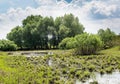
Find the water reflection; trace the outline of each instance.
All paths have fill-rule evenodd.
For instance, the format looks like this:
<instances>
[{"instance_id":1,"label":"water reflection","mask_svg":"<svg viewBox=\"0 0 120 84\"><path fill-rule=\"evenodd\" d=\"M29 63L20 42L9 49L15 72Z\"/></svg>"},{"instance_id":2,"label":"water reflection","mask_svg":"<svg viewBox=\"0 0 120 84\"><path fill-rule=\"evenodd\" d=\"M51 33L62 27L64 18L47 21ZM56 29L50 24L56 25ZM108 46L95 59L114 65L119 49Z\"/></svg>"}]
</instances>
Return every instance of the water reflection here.
<instances>
[{"instance_id":1,"label":"water reflection","mask_svg":"<svg viewBox=\"0 0 120 84\"><path fill-rule=\"evenodd\" d=\"M48 62L48 65L51 66L52 64L52 60L51 58Z\"/></svg>"},{"instance_id":2,"label":"water reflection","mask_svg":"<svg viewBox=\"0 0 120 84\"><path fill-rule=\"evenodd\" d=\"M42 56L49 55L53 55L53 52L45 52L47 51L39 52L35 52L26 51L22 52L9 52L6 54L14 56L16 55L17 56L23 55L27 57L36 56Z\"/></svg>"},{"instance_id":3,"label":"water reflection","mask_svg":"<svg viewBox=\"0 0 120 84\"><path fill-rule=\"evenodd\" d=\"M95 73L96 78L95 79L91 78L84 83L83 83L78 80L76 80L76 84L90 84L90 82L97 81L98 83L99 84L120 84L120 72L116 71L116 72L111 73L113 74L108 74L100 75L99 73Z\"/></svg>"}]
</instances>

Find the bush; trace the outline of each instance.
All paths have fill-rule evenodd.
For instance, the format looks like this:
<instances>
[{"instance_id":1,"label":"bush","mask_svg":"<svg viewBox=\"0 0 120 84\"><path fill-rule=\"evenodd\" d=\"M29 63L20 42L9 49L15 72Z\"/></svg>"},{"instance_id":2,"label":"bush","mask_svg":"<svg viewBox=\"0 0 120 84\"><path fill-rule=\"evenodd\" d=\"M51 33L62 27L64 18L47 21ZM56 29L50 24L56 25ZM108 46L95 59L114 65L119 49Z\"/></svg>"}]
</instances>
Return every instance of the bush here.
<instances>
[{"instance_id":1,"label":"bush","mask_svg":"<svg viewBox=\"0 0 120 84\"><path fill-rule=\"evenodd\" d=\"M3 51L12 51L17 50L17 46L13 41L5 40L0 40L0 50Z\"/></svg>"},{"instance_id":2,"label":"bush","mask_svg":"<svg viewBox=\"0 0 120 84\"><path fill-rule=\"evenodd\" d=\"M67 38L63 39L61 43L59 44L59 48L64 49L68 49L75 48L75 50L74 54L77 55L86 55L95 54L97 50L98 51L103 45L103 42L101 40L99 36L91 34L83 33L85 34L78 35L73 38L74 37L70 38Z\"/></svg>"},{"instance_id":3,"label":"bush","mask_svg":"<svg viewBox=\"0 0 120 84\"><path fill-rule=\"evenodd\" d=\"M103 45L103 44L99 36L91 34L84 33L84 34L79 35L75 36L75 38L77 42L76 41L77 44L76 45L75 54L78 55L84 55L95 54L97 50L98 51Z\"/></svg>"},{"instance_id":4,"label":"bush","mask_svg":"<svg viewBox=\"0 0 120 84\"><path fill-rule=\"evenodd\" d=\"M98 32L98 34L104 43L103 49L104 47L105 49L113 47L115 42L114 41L115 36L116 38L116 34L108 28L106 30L100 29Z\"/></svg>"},{"instance_id":5,"label":"bush","mask_svg":"<svg viewBox=\"0 0 120 84\"><path fill-rule=\"evenodd\" d=\"M73 38L68 38L68 37L64 39L59 43L59 48L62 49L71 49L76 47L75 43L76 45L76 40L72 37Z\"/></svg>"},{"instance_id":6,"label":"bush","mask_svg":"<svg viewBox=\"0 0 120 84\"><path fill-rule=\"evenodd\" d=\"M116 35L116 37L115 35L112 41L112 44L115 46L120 46L120 35Z\"/></svg>"}]
</instances>

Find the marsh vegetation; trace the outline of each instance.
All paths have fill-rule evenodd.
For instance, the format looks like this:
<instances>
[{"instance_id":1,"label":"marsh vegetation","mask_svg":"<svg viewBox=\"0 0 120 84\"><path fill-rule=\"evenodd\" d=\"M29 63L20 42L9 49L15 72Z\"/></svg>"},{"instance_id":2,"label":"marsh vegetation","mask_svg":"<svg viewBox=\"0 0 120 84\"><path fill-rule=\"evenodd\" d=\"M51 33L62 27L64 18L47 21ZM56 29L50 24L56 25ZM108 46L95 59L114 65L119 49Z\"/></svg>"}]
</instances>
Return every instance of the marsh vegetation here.
<instances>
[{"instance_id":1,"label":"marsh vegetation","mask_svg":"<svg viewBox=\"0 0 120 84\"><path fill-rule=\"evenodd\" d=\"M71 52L73 51L71 50L65 50L67 51L59 50L53 51L54 53L54 55L39 56L35 57L17 56L7 56L7 54L3 52L0 52L0 83L19 84L17 83L34 84L74 84L76 80L78 80L84 82L89 79L90 79L94 72L97 72L101 74L111 74L113 71L120 70L120 51L118 47L116 47L114 48L101 51L99 55L81 56L73 56Z\"/></svg>"}]
</instances>

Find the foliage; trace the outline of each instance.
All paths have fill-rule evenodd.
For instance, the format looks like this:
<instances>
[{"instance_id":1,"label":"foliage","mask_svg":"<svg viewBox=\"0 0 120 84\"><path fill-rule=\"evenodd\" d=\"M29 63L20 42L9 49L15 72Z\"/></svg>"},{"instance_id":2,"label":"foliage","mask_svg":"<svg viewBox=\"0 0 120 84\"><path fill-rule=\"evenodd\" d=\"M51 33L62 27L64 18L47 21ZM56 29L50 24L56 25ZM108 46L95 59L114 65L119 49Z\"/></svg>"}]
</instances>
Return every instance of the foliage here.
<instances>
[{"instance_id":1,"label":"foliage","mask_svg":"<svg viewBox=\"0 0 120 84\"><path fill-rule=\"evenodd\" d=\"M68 37L72 37L78 34L79 34L83 33L84 29L83 25L79 23L79 21L77 17L73 17L75 16L71 14L65 14L64 16L55 18L55 20L54 21L53 17L43 17L39 15L33 16L34 15L29 16L25 19L22 22L22 26L17 26L13 29L12 30L11 32L7 34L7 38L12 41L13 41L18 45L20 49L42 49L57 48L59 43L65 38ZM49 35L52 35L52 39L48 38Z\"/></svg>"},{"instance_id":2,"label":"foliage","mask_svg":"<svg viewBox=\"0 0 120 84\"><path fill-rule=\"evenodd\" d=\"M114 46L120 46L120 35L116 35L113 39L112 42Z\"/></svg>"},{"instance_id":3,"label":"foliage","mask_svg":"<svg viewBox=\"0 0 120 84\"><path fill-rule=\"evenodd\" d=\"M62 49L71 49L76 47L75 43L76 45L76 41L75 38L71 37L72 38L68 37L70 38L66 38L62 40L59 44L59 48Z\"/></svg>"},{"instance_id":4,"label":"foliage","mask_svg":"<svg viewBox=\"0 0 120 84\"><path fill-rule=\"evenodd\" d=\"M97 50L99 50L102 46L103 44L99 36L91 34L83 33L85 34L77 35L73 38L74 37L68 38L63 39L59 45L59 48L65 49L69 49L76 48L74 54L77 55L82 55L95 54Z\"/></svg>"},{"instance_id":5,"label":"foliage","mask_svg":"<svg viewBox=\"0 0 120 84\"><path fill-rule=\"evenodd\" d=\"M78 55L84 55L95 54L97 50L99 50L102 46L103 44L99 36L91 34L84 33L84 34L79 35L75 36L76 42L77 40L76 46L77 48L75 50L75 54Z\"/></svg>"},{"instance_id":6,"label":"foliage","mask_svg":"<svg viewBox=\"0 0 120 84\"><path fill-rule=\"evenodd\" d=\"M113 38L116 36L115 33L108 28L106 30L100 29L98 32L98 34L101 38L104 43L104 48L109 48L114 46L113 43L114 45L113 40Z\"/></svg>"},{"instance_id":7,"label":"foliage","mask_svg":"<svg viewBox=\"0 0 120 84\"><path fill-rule=\"evenodd\" d=\"M22 39L23 35L23 28L19 26L16 26L15 28L11 30L11 31L7 36L7 38L10 38L8 39L15 42L15 44L17 44L22 50L23 44L22 46L23 42L23 37Z\"/></svg>"},{"instance_id":8,"label":"foliage","mask_svg":"<svg viewBox=\"0 0 120 84\"><path fill-rule=\"evenodd\" d=\"M0 40L0 50L3 51L10 51L17 50L17 46L14 42L7 40Z\"/></svg>"}]
</instances>

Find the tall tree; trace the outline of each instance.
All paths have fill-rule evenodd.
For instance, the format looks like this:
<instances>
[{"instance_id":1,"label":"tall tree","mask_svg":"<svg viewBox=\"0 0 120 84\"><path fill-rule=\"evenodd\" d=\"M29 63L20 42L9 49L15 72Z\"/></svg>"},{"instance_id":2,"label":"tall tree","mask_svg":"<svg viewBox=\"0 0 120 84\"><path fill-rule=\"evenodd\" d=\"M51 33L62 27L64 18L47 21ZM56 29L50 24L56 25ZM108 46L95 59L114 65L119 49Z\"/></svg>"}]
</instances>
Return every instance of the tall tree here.
<instances>
[{"instance_id":1,"label":"tall tree","mask_svg":"<svg viewBox=\"0 0 120 84\"><path fill-rule=\"evenodd\" d=\"M57 40L58 43L62 41L64 38L69 37L73 37L78 34L82 34L84 32L84 28L82 24L80 23L78 18L76 16L75 18L73 14L66 14L62 17L57 17L55 20L55 25L57 32L58 42ZM67 35L64 35L65 34Z\"/></svg>"},{"instance_id":2,"label":"tall tree","mask_svg":"<svg viewBox=\"0 0 120 84\"><path fill-rule=\"evenodd\" d=\"M7 39L8 39L15 42L15 44L17 44L19 48L20 46L21 50L23 46L23 28L19 26L16 26L16 27L12 29L10 33L7 34Z\"/></svg>"},{"instance_id":3,"label":"tall tree","mask_svg":"<svg viewBox=\"0 0 120 84\"><path fill-rule=\"evenodd\" d=\"M83 25L80 23L78 18L76 16L75 18L73 14L65 14L63 19L63 23L65 26L71 30L69 34L70 38L72 35L72 37L78 34L79 34L83 33L84 29Z\"/></svg>"},{"instance_id":4,"label":"tall tree","mask_svg":"<svg viewBox=\"0 0 120 84\"><path fill-rule=\"evenodd\" d=\"M108 28L105 30L102 29L98 30L98 34L101 38L104 43L104 48L109 48L113 46L112 39L113 41L113 38L117 35L115 33Z\"/></svg>"}]
</instances>

